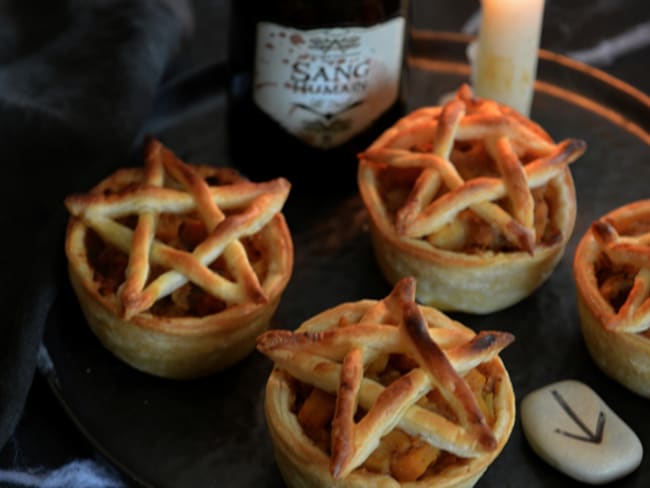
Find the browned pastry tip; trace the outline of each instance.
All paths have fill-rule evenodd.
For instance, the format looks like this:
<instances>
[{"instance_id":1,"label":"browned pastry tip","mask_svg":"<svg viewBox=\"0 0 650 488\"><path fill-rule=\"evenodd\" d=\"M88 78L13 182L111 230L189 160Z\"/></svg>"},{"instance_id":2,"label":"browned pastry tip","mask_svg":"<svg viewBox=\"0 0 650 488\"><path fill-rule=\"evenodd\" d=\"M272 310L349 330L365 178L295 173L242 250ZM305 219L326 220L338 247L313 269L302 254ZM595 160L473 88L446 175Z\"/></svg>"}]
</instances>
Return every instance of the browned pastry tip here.
<instances>
[{"instance_id":1,"label":"browned pastry tip","mask_svg":"<svg viewBox=\"0 0 650 488\"><path fill-rule=\"evenodd\" d=\"M594 236L599 243L603 245L607 245L609 243L614 241L618 238L618 234L615 229L613 225L608 221L604 219L600 219L595 221L591 225L591 230Z\"/></svg>"},{"instance_id":2,"label":"browned pastry tip","mask_svg":"<svg viewBox=\"0 0 650 488\"><path fill-rule=\"evenodd\" d=\"M504 349L515 341L515 337L514 334L508 332L494 331L480 331L474 338L461 347L468 354L497 350L499 351Z\"/></svg>"}]
</instances>

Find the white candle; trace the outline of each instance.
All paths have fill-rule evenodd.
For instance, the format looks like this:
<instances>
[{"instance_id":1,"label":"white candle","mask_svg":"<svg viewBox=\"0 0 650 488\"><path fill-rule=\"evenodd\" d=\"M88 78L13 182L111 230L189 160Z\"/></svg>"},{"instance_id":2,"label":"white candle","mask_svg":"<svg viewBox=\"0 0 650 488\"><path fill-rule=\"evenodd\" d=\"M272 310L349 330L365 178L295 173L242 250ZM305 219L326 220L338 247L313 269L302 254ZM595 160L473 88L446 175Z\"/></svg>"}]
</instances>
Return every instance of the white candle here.
<instances>
[{"instance_id":1,"label":"white candle","mask_svg":"<svg viewBox=\"0 0 650 488\"><path fill-rule=\"evenodd\" d=\"M472 69L472 83L477 96L493 99L509 106L525 115L529 115L534 90L544 5L544 0L482 0L482 9L480 29Z\"/></svg>"}]
</instances>

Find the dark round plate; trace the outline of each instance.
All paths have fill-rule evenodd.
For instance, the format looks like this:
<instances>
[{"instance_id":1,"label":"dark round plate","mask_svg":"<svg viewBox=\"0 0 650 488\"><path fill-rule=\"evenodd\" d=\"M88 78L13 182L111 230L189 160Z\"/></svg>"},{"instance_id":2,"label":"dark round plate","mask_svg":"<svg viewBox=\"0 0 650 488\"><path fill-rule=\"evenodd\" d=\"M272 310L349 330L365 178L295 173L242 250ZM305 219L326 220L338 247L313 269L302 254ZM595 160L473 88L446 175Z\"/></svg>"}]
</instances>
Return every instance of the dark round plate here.
<instances>
[{"instance_id":1,"label":"dark round plate","mask_svg":"<svg viewBox=\"0 0 650 488\"><path fill-rule=\"evenodd\" d=\"M49 316L44 340L54 366L47 380L77 426L104 456L137 484L160 487L284 486L275 464L263 414L263 390L272 363L256 352L229 370L201 380L180 382L160 379L136 371L117 360L102 347L87 327L65 276L61 273L60 293ZM638 397L604 376L590 359L580 334L571 264L576 242L595 218L625 203L650 196L648 159L650 110L648 98L637 90L601 72L553 54L542 51L532 115L557 140L567 137L583 138L589 146L585 155L571 166L577 188L578 214L574 234L563 258L548 281L529 298L505 310L485 316L453 315L473 329L496 329L514 332L517 341L501 354L514 384L517 403L532 389L563 379L575 379L590 385L619 416L634 429L644 443L650 442L649 400ZM390 288L382 278L373 259L365 213L357 195L336 196L325 202L303 195L289 199L284 211L292 230L295 244L295 271L271 327L294 328L314 314L341 302L384 297ZM466 37L443 33L415 32L412 48L409 103L412 108L437 102L440 97L467 81L469 70L465 60ZM160 138L187 160L210 162L223 160L223 94L216 90L177 118L174 124L158 124ZM543 462L529 449L518 420L507 446L476 486L485 487L521 487L575 486L575 482ZM626 487L647 487L650 483L650 462L644 461L637 471L612 485Z\"/></svg>"}]
</instances>

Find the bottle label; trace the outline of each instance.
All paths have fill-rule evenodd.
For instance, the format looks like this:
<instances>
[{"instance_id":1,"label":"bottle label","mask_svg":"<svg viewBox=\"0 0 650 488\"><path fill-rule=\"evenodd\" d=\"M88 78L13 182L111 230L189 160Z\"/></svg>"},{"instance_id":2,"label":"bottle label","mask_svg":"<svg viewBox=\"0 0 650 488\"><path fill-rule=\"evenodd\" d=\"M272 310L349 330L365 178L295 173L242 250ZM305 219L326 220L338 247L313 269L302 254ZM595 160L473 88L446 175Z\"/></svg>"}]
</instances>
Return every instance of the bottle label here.
<instances>
[{"instance_id":1,"label":"bottle label","mask_svg":"<svg viewBox=\"0 0 650 488\"><path fill-rule=\"evenodd\" d=\"M401 72L405 21L401 16L370 27L335 28L300 30L267 22L258 22L253 94L256 105L287 131L307 144L324 149L335 147L344 143L365 129L398 99Z\"/></svg>"}]
</instances>

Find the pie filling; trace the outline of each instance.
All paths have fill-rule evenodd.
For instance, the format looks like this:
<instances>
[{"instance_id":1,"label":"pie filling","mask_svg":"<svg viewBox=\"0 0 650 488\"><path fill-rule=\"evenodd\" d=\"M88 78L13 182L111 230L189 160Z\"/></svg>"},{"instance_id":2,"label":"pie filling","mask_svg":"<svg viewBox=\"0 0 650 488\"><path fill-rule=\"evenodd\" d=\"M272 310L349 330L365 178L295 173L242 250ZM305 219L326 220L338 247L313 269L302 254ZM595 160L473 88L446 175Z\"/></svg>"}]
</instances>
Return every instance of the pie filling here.
<instances>
[{"instance_id":1,"label":"pie filling","mask_svg":"<svg viewBox=\"0 0 650 488\"><path fill-rule=\"evenodd\" d=\"M456 218L440 230L421 239L434 246L446 250L468 254L479 254L485 252L512 252L521 250L506 239L498 228L483 219L470 209L465 209L457 214ZM398 211L403 207L422 169L418 167L402 168L387 166L378 170L378 192L394 225ZM563 236L556 221L558 196L557 189L553 184L548 183L531 190L534 201L534 215L535 245L550 246L560 241ZM495 162L487 155L483 141L456 141L450 158L463 180L467 181L474 178L485 177L500 178ZM505 197L493 202L512 215L511 200ZM451 190L442 182L433 199L433 202ZM429 144L410 148L410 151L423 153L432 151ZM524 166L534 160L533 156L525 154L519 158Z\"/></svg>"},{"instance_id":2,"label":"pie filling","mask_svg":"<svg viewBox=\"0 0 650 488\"><path fill-rule=\"evenodd\" d=\"M617 314L628 298L634 284L635 278L639 272L639 267L626 263L615 263L603 252L601 252L594 264L594 272L600 294L611 306L615 314ZM650 231L650 220L641 220L631 223L623 229L618 230L621 235L632 236L644 234ZM650 330L646 330L639 333L639 334L650 338Z\"/></svg>"},{"instance_id":3,"label":"pie filling","mask_svg":"<svg viewBox=\"0 0 650 488\"><path fill-rule=\"evenodd\" d=\"M101 296L116 295L120 286L126 280L125 271L128 264L128 255L110 244L105 242L92 228L88 228L85 238L85 245L89 264L94 271L93 279ZM161 317L203 317L220 312L227 308L227 304L222 300L207 293L193 282L188 282L172 293L157 300L149 310L151 314ZM207 230L197 214L180 215L163 213L159 215L156 227L156 240L177 249L190 252L206 238ZM246 251L250 263L262 284L268 272L268 263L266 257L268 252L262 231L250 236L240 238ZM224 278L233 281L232 276L226 265L223 257L220 256L208 265L210 269ZM148 276L147 284L168 270L160 266L153 265ZM137 224L137 215L120 218L118 222L133 230ZM234 213L229 211L226 215Z\"/></svg>"},{"instance_id":4,"label":"pie filling","mask_svg":"<svg viewBox=\"0 0 650 488\"><path fill-rule=\"evenodd\" d=\"M400 482L414 481L438 474L450 466L457 466L469 463L469 459L460 458L448 452L437 449L418 437L396 428L383 436L378 447L358 469L374 473L391 476ZM336 396L292 378L294 397L292 410L306 435L322 450L330 456L331 425L335 409ZM493 426L495 421L494 398L498 380L488 372L489 364L482 364L468 372L464 378L473 393L489 425ZM418 365L410 357L400 354L384 354L366 367L365 376L386 386ZM434 389L418 401L417 405L432 411L454 422L458 420L438 390ZM366 413L360 406L355 414L355 422L359 421Z\"/></svg>"},{"instance_id":5,"label":"pie filling","mask_svg":"<svg viewBox=\"0 0 650 488\"><path fill-rule=\"evenodd\" d=\"M637 267L627 264L615 264L608 258L606 254L602 253L599 256L595 264L595 273L600 293L603 297L612 307L616 314L625 302L632 288L635 277L639 270Z\"/></svg>"}]
</instances>

